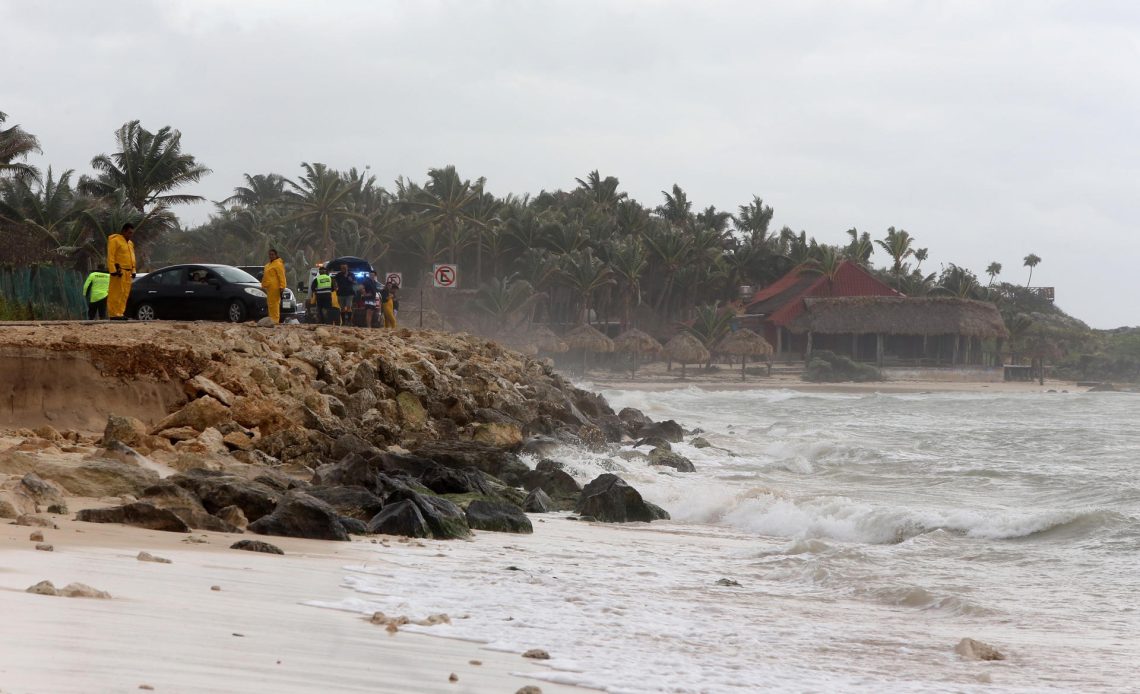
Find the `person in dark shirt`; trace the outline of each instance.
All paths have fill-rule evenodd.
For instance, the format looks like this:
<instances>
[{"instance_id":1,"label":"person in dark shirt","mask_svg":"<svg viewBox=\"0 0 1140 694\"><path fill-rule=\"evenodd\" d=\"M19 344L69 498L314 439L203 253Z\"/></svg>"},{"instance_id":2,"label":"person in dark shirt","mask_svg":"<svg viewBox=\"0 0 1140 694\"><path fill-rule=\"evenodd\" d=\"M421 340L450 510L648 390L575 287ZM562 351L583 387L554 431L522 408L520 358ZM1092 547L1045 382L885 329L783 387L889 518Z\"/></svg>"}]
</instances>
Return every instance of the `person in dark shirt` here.
<instances>
[{"instance_id":1,"label":"person in dark shirt","mask_svg":"<svg viewBox=\"0 0 1140 694\"><path fill-rule=\"evenodd\" d=\"M377 312L379 287L376 273L374 270L362 283L362 296L365 312L365 323L367 328L372 328L374 318Z\"/></svg>"},{"instance_id":2,"label":"person in dark shirt","mask_svg":"<svg viewBox=\"0 0 1140 694\"><path fill-rule=\"evenodd\" d=\"M336 293L341 312L341 325L352 325L354 292L355 292L355 280L349 270L347 264L341 264L340 270L334 277Z\"/></svg>"}]
</instances>

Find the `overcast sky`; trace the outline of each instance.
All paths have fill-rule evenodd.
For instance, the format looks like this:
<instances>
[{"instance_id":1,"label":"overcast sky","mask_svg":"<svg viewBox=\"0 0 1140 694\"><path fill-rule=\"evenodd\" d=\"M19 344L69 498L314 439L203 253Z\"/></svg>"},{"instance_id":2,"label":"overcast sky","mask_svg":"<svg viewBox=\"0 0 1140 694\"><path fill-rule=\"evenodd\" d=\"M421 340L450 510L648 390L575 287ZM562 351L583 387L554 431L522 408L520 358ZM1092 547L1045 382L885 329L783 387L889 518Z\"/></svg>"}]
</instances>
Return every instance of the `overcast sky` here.
<instances>
[{"instance_id":1,"label":"overcast sky","mask_svg":"<svg viewBox=\"0 0 1140 694\"><path fill-rule=\"evenodd\" d=\"M676 182L696 205L732 210L758 195L775 208L774 228L787 225L834 244L853 226L880 239L888 226L905 228L930 252L927 268L955 261L981 275L992 260L1003 264L1001 279L1024 284L1028 274L1021 261L1030 251L1042 257L1032 284L1055 286L1058 305L1097 328L1140 324L1136 265L1140 240L1133 232L1140 215L1140 2L688 2L268 1L42 2L0 0L1 111L39 137L45 154L36 163L86 172L92 156L113 150L113 130L133 118L152 131L168 124L182 131L184 150L215 171L191 191L216 201L229 195L245 173L276 172L295 177L303 160L341 168L367 166L387 188L399 174L422 181L428 168L454 163L464 177L486 176L488 190L500 195L570 187L592 169L620 178L623 190L650 207ZM201 205L177 210L186 224L204 221L211 208Z\"/></svg>"}]
</instances>

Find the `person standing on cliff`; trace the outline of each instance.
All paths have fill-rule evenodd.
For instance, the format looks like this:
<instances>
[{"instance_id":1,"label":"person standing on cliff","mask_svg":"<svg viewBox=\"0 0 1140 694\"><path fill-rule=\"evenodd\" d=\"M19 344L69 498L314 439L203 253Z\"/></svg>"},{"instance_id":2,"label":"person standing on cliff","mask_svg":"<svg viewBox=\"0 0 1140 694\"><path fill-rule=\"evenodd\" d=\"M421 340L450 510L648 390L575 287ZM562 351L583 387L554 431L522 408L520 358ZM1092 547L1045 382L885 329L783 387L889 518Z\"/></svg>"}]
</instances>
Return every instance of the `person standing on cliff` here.
<instances>
[{"instance_id":1,"label":"person standing on cliff","mask_svg":"<svg viewBox=\"0 0 1140 694\"><path fill-rule=\"evenodd\" d=\"M334 277L336 288L337 299L340 307L341 315L341 324L351 326L353 322L353 303L355 288L355 280L350 272L347 264L341 264L339 272Z\"/></svg>"},{"instance_id":2,"label":"person standing on cliff","mask_svg":"<svg viewBox=\"0 0 1140 694\"><path fill-rule=\"evenodd\" d=\"M270 248L268 252L268 261L264 267L261 282L262 289L266 292L269 316L275 323L280 323L280 312L282 291L287 285L284 263L275 249Z\"/></svg>"},{"instance_id":3,"label":"person standing on cliff","mask_svg":"<svg viewBox=\"0 0 1140 694\"><path fill-rule=\"evenodd\" d=\"M379 288L376 271L372 271L362 282L362 296L365 312L365 324L366 328L372 328L374 319L376 318Z\"/></svg>"},{"instance_id":4,"label":"person standing on cliff","mask_svg":"<svg viewBox=\"0 0 1140 694\"><path fill-rule=\"evenodd\" d=\"M396 288L395 283L388 281L380 294L381 311L383 318L383 327L388 328L396 328L397 324L395 314L395 310L398 304L395 296Z\"/></svg>"},{"instance_id":5,"label":"person standing on cliff","mask_svg":"<svg viewBox=\"0 0 1140 694\"><path fill-rule=\"evenodd\" d=\"M83 292L88 304L87 320L103 319L107 319L107 299L110 281L110 276L103 265L99 265L96 270L90 273L83 284Z\"/></svg>"},{"instance_id":6,"label":"person standing on cliff","mask_svg":"<svg viewBox=\"0 0 1140 694\"><path fill-rule=\"evenodd\" d=\"M320 266L318 270L318 274L311 284L311 294L315 303L319 323L335 323L336 317L334 284L333 279L329 275L326 267Z\"/></svg>"},{"instance_id":7,"label":"person standing on cliff","mask_svg":"<svg viewBox=\"0 0 1140 694\"><path fill-rule=\"evenodd\" d=\"M111 320L125 320L125 310L136 268L136 259L132 239L135 225L126 222L119 233L111 235L108 239L107 254L107 267L109 271L109 283L107 301L107 311Z\"/></svg>"}]
</instances>

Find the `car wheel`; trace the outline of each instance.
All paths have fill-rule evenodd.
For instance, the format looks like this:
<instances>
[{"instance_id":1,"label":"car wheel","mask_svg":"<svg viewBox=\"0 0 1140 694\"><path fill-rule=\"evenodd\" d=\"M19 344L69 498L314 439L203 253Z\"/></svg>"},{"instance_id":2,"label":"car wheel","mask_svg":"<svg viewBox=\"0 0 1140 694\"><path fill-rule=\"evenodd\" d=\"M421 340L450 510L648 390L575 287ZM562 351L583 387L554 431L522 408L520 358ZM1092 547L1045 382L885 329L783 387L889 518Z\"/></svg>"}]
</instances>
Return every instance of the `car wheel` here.
<instances>
[{"instance_id":1,"label":"car wheel","mask_svg":"<svg viewBox=\"0 0 1140 694\"><path fill-rule=\"evenodd\" d=\"M157 314L154 305L145 302L138 305L135 310L134 315L137 320L144 321L149 321L157 319Z\"/></svg>"},{"instance_id":2,"label":"car wheel","mask_svg":"<svg viewBox=\"0 0 1140 694\"><path fill-rule=\"evenodd\" d=\"M246 310L244 305L241 301L233 300L228 306L226 316L228 321L234 323L239 323L244 321L246 316Z\"/></svg>"}]
</instances>

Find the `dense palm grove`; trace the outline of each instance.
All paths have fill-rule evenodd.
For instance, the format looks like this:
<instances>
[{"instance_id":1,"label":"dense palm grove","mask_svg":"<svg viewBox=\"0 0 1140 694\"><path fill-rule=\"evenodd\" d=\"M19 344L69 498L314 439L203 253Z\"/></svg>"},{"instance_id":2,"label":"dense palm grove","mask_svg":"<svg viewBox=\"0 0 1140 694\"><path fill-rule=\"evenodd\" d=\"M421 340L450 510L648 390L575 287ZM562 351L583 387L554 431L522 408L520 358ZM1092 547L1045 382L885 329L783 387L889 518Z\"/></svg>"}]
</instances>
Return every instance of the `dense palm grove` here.
<instances>
[{"instance_id":1,"label":"dense palm grove","mask_svg":"<svg viewBox=\"0 0 1140 694\"><path fill-rule=\"evenodd\" d=\"M740 287L763 287L795 267L831 276L845 259L859 263L908 296L935 294L996 301L1016 341L1036 335L1033 350L1058 356L1088 340L1087 330L1026 289L1041 258L1030 252L1023 261L1030 273L1025 286L997 282L1003 266L992 262L986 269L988 283L966 268L950 263L936 273L924 268L929 252L907 231L890 227L877 238L853 228L837 243L825 243L788 227L772 229L773 209L756 196L732 210L696 206L679 184L664 191L657 205L642 204L623 193L617 178L590 171L570 189L498 196L487 190L484 178L466 179L452 166L430 169L422 181L400 178L388 189L365 169L335 170L320 163L303 163L298 174L250 173L204 224L184 230L173 212L175 205L203 199L181 191L211 172L181 147L181 133L168 126L151 133L134 120L114 133L115 150L91 160L95 175L76 178L74 171L40 171L26 163L27 155L40 150L37 137L0 115L0 221L5 265L50 262L87 271L103 256L106 237L127 221L137 225L136 246L144 268L180 262L262 263L270 246L280 251L295 283L315 263L341 254L367 258L383 272L402 271L410 287L426 283L433 262L459 263L462 287L470 290L470 313L497 329L528 321L555 324L599 321L640 328L663 338L684 321L697 333L717 322L718 308L740 298Z\"/></svg>"}]
</instances>

